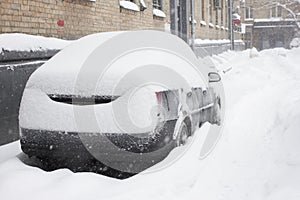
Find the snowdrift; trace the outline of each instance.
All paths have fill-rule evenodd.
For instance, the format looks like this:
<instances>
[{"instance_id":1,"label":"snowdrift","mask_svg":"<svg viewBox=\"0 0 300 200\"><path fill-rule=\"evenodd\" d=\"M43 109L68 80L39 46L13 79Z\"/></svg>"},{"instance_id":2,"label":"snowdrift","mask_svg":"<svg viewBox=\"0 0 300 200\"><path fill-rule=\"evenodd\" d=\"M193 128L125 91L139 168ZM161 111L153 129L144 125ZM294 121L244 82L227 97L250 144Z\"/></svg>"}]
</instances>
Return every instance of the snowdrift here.
<instances>
[{"instance_id":1,"label":"snowdrift","mask_svg":"<svg viewBox=\"0 0 300 200\"><path fill-rule=\"evenodd\" d=\"M191 141L191 148L185 149L177 148L169 155L168 159L181 150L186 150L185 155L168 167L157 171L150 170L125 180L121 181L90 173L73 173L64 169L51 172L45 172L37 168L30 167L22 163L16 156L20 152L18 142L0 147L0 191L2 199L38 199L42 196L46 199L149 199L207 199L212 200L229 199L233 200L250 199L278 200L283 199L295 200L300 198L300 149L299 145L300 137L299 133L300 125L300 67L300 48L289 50L280 49L266 50L258 53L258 56L252 57L249 50L237 53L233 52L227 52L212 58L222 75L226 94L226 122L223 135L212 154L203 160L199 159L199 147L202 143L205 131L209 128L210 124L205 124L196 134L195 140Z\"/></svg>"}]
</instances>

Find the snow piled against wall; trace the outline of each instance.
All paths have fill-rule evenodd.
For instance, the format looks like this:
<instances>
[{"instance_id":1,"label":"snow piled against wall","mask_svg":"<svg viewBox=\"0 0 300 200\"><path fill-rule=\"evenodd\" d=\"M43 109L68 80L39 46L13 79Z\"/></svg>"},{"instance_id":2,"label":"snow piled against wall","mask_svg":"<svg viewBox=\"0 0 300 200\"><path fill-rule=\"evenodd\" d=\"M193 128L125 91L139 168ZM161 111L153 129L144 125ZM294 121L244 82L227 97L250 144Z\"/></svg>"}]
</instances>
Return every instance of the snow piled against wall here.
<instances>
[{"instance_id":1,"label":"snow piled against wall","mask_svg":"<svg viewBox=\"0 0 300 200\"><path fill-rule=\"evenodd\" d=\"M65 47L71 43L73 42L60 39L54 38L49 38L41 36L37 36L25 34L17 33L11 33L9 34L0 34L0 54L4 51L34 51L55 50L59 50Z\"/></svg>"}]
</instances>

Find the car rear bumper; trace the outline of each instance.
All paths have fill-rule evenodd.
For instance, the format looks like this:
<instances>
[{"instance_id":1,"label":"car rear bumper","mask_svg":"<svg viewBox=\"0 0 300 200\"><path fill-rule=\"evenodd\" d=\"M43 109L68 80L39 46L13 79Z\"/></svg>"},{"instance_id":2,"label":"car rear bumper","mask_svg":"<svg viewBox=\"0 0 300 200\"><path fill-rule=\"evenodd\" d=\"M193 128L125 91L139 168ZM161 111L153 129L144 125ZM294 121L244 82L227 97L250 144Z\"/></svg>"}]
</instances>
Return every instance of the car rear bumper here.
<instances>
[{"instance_id":1,"label":"car rear bumper","mask_svg":"<svg viewBox=\"0 0 300 200\"><path fill-rule=\"evenodd\" d=\"M72 161L83 162L96 159L106 165L121 171L123 170L127 172L140 172L162 160L163 160L174 147L174 141L172 140L172 136L176 120L172 120L165 123L161 129L155 134L151 136L150 134L146 137L142 137L126 134L114 134L108 133L104 134L86 133L81 133L58 131L38 130L21 128L21 149L29 156L36 156L42 158L52 159L58 161Z\"/></svg>"}]
</instances>

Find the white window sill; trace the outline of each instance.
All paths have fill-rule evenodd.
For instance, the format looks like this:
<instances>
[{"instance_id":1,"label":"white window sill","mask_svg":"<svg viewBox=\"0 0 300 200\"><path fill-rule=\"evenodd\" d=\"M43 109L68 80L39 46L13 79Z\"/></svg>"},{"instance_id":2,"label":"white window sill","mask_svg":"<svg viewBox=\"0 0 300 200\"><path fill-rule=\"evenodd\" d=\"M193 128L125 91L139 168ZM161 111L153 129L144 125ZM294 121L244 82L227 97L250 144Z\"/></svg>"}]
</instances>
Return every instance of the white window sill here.
<instances>
[{"instance_id":1,"label":"white window sill","mask_svg":"<svg viewBox=\"0 0 300 200\"><path fill-rule=\"evenodd\" d=\"M141 11L140 10L138 6L134 3L129 1L121 0L120 1L120 7L125 9L130 10L137 12Z\"/></svg>"},{"instance_id":2,"label":"white window sill","mask_svg":"<svg viewBox=\"0 0 300 200\"><path fill-rule=\"evenodd\" d=\"M140 0L141 7L142 6L145 10L147 7L147 6L144 0Z\"/></svg>"},{"instance_id":3,"label":"white window sill","mask_svg":"<svg viewBox=\"0 0 300 200\"><path fill-rule=\"evenodd\" d=\"M205 21L201 20L200 23L201 26L206 26L207 24Z\"/></svg>"},{"instance_id":4,"label":"white window sill","mask_svg":"<svg viewBox=\"0 0 300 200\"><path fill-rule=\"evenodd\" d=\"M218 25L215 26L216 29L220 29L220 26Z\"/></svg>"},{"instance_id":5,"label":"white window sill","mask_svg":"<svg viewBox=\"0 0 300 200\"><path fill-rule=\"evenodd\" d=\"M211 23L209 23L209 27L212 28L216 27Z\"/></svg>"},{"instance_id":6,"label":"white window sill","mask_svg":"<svg viewBox=\"0 0 300 200\"><path fill-rule=\"evenodd\" d=\"M223 26L220 27L222 28L220 29L225 30L225 27Z\"/></svg>"},{"instance_id":7,"label":"white window sill","mask_svg":"<svg viewBox=\"0 0 300 200\"><path fill-rule=\"evenodd\" d=\"M166 18L166 14L162 11L158 9L153 9L153 15L157 17Z\"/></svg>"},{"instance_id":8,"label":"white window sill","mask_svg":"<svg viewBox=\"0 0 300 200\"><path fill-rule=\"evenodd\" d=\"M194 18L193 23L196 24L197 24L197 22ZM191 17L189 17L189 21L191 24L192 19L191 21Z\"/></svg>"}]
</instances>

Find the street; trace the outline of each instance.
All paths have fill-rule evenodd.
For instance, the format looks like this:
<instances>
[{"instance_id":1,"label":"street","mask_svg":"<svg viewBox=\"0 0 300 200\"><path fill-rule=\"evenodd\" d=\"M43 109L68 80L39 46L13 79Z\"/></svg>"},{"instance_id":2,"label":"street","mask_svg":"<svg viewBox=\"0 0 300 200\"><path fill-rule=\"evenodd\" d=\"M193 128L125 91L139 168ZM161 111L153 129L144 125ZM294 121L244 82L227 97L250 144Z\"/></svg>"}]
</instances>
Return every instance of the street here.
<instances>
[{"instance_id":1,"label":"street","mask_svg":"<svg viewBox=\"0 0 300 200\"><path fill-rule=\"evenodd\" d=\"M277 200L282 199L295 200L300 198L300 149L298 143L299 139L300 101L300 67L300 49L285 50L281 48L266 50L256 53L251 50L247 50L240 52L226 52L217 56L213 56L212 60L219 70L224 84L226 99L226 109L225 124L222 136L215 148L205 159L199 159L199 148L203 143L204 135L211 125L207 123L197 131L189 149L184 146L174 149L166 159L170 159L180 151L186 151L184 156L171 165L158 171L149 169L142 173L125 180L119 180L92 173L73 173L66 169L62 169L50 172L46 172L36 167L26 165L18 158L22 157L19 141L0 147L0 187L1 199L71 199L85 199L88 195L88 199L117 199L128 200L133 198L150 199L207 199L212 200L229 199L233 200L248 199Z\"/></svg>"}]
</instances>

